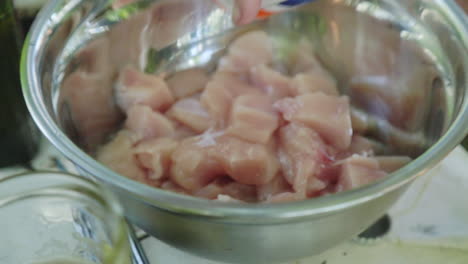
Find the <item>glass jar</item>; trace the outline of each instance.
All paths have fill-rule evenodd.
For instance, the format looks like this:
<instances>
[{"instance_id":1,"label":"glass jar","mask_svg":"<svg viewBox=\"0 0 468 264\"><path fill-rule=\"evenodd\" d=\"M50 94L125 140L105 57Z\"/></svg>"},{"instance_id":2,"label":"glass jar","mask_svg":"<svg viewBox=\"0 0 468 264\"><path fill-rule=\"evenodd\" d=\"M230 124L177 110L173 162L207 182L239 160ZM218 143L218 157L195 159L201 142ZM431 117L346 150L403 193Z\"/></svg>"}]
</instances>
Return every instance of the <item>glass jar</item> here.
<instances>
[{"instance_id":1,"label":"glass jar","mask_svg":"<svg viewBox=\"0 0 468 264\"><path fill-rule=\"evenodd\" d=\"M41 172L11 176L0 180L0 231L1 235L0 244L0 263L7 263L29 264L38 263L45 264L53 263L126 264L130 263L130 249L128 239L128 230L125 222L122 217L122 211L115 198L109 193L94 183L78 177L61 173L47 172Z\"/></svg>"},{"instance_id":2,"label":"glass jar","mask_svg":"<svg viewBox=\"0 0 468 264\"><path fill-rule=\"evenodd\" d=\"M20 82L19 71L20 52L21 40L20 28L17 23L14 11L12 0L2 0L0 3L0 40L2 52L4 54L0 60L0 146L2 146L0 153L0 167L4 167L29 162L37 151L39 134L29 115L22 95Z\"/></svg>"}]
</instances>

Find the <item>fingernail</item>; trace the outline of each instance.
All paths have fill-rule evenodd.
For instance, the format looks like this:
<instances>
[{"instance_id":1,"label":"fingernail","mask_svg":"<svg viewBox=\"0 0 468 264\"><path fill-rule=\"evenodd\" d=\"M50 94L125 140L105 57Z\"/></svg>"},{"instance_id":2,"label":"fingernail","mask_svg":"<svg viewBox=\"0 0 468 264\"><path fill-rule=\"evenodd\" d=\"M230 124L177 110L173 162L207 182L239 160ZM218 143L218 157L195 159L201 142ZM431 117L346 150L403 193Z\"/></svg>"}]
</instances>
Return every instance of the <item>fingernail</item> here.
<instances>
[{"instance_id":1,"label":"fingernail","mask_svg":"<svg viewBox=\"0 0 468 264\"><path fill-rule=\"evenodd\" d=\"M239 22L241 18L241 14L240 9L238 5L239 4L234 4L233 9L232 18L233 16L233 20L236 24L237 23Z\"/></svg>"}]
</instances>

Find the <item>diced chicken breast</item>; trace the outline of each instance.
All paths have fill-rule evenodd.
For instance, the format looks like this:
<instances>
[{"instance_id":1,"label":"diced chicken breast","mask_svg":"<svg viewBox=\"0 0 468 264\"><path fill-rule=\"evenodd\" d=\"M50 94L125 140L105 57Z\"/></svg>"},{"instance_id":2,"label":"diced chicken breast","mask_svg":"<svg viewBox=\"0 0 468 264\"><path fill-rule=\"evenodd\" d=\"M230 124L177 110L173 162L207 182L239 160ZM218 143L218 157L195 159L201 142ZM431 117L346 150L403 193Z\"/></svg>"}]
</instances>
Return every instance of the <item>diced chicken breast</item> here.
<instances>
[{"instance_id":1,"label":"diced chicken breast","mask_svg":"<svg viewBox=\"0 0 468 264\"><path fill-rule=\"evenodd\" d=\"M265 184L271 181L279 170L279 165L275 156L274 150L268 146L261 144L255 144L232 137L226 136L222 136L217 139L215 150L216 150L215 157L220 163L224 169L225 173L239 183L251 185L258 185Z\"/></svg>"},{"instance_id":2,"label":"diced chicken breast","mask_svg":"<svg viewBox=\"0 0 468 264\"><path fill-rule=\"evenodd\" d=\"M403 156L377 156L379 157L375 157L379 165L382 170L388 173L392 173L398 170L411 162L413 160L409 157Z\"/></svg>"},{"instance_id":3,"label":"diced chicken breast","mask_svg":"<svg viewBox=\"0 0 468 264\"><path fill-rule=\"evenodd\" d=\"M292 202L348 190L368 184L398 169L411 161L409 157L389 156L374 157L374 155L389 155L378 143L362 136L377 125L381 128L388 124L389 131L385 138L378 138L398 150L397 138L407 144L413 139L390 124L351 107L347 96L340 96L336 80L320 63L310 42L303 39L296 45L281 47L282 43L274 42L264 31L251 31L238 37L231 43L213 75L200 68L186 70L167 76L149 75L136 70L146 64L146 51L150 46L159 49L171 43L200 19L193 16L174 24L172 15L182 10L190 12L195 2L190 0L180 8L180 3L156 4L147 11L124 23L82 51L76 59L83 66L79 73L72 74L65 82L63 107L68 107L80 138L86 138L85 146L101 142L123 119L118 107L128 116L123 130L97 152L97 159L120 174L161 189L208 199L240 203L247 202L281 203ZM368 111L376 103L358 93L351 98L363 109L380 117L392 116L385 111L401 103L391 101L390 107L375 108L385 113ZM132 30L136 25L142 28L129 33L133 40L127 43L113 43L124 31ZM117 51L121 53L112 58L103 56ZM117 76L113 90L109 82Z\"/></svg>"},{"instance_id":4,"label":"diced chicken breast","mask_svg":"<svg viewBox=\"0 0 468 264\"><path fill-rule=\"evenodd\" d=\"M341 97L329 96L322 93L316 93L312 94L305 94L294 99L290 98L284 99L275 103L275 107L282 113L285 120L299 122L315 130L330 144L338 149L343 150L347 149L351 142L351 137L353 133L350 116L349 101L348 97Z\"/></svg>"},{"instance_id":5,"label":"diced chicken breast","mask_svg":"<svg viewBox=\"0 0 468 264\"><path fill-rule=\"evenodd\" d=\"M320 170L317 176L319 180L327 185L325 189L324 187L323 191L328 191L330 188L330 191L334 191L331 187L338 182L339 177L341 170L340 161L336 162L334 162L321 166ZM308 194L313 196L312 189L309 188L309 190ZM316 184L314 182L310 182L311 186ZM336 156L334 160L338 159ZM314 193L317 193L316 189Z\"/></svg>"},{"instance_id":6,"label":"diced chicken breast","mask_svg":"<svg viewBox=\"0 0 468 264\"><path fill-rule=\"evenodd\" d=\"M226 134L254 143L260 143L265 144L269 142L274 131L278 128L279 122L279 115L273 108L271 99L263 95L248 94L239 96L234 102L231 113L230 124L226 131Z\"/></svg>"},{"instance_id":7,"label":"diced chicken breast","mask_svg":"<svg viewBox=\"0 0 468 264\"><path fill-rule=\"evenodd\" d=\"M338 96L338 90L336 81L330 76L326 73L318 71L310 71L312 72L302 73L295 76L292 83L292 94L295 96L303 95L308 93L321 92L328 95L334 96Z\"/></svg>"},{"instance_id":8,"label":"diced chicken breast","mask_svg":"<svg viewBox=\"0 0 468 264\"><path fill-rule=\"evenodd\" d=\"M161 189L177 193L182 194L188 194L188 192L180 186L175 183L174 182L170 180L167 180L163 182L160 187Z\"/></svg>"},{"instance_id":9,"label":"diced chicken breast","mask_svg":"<svg viewBox=\"0 0 468 264\"><path fill-rule=\"evenodd\" d=\"M223 177L220 178L205 186L199 189L194 192L194 196L195 196L207 199L216 199L219 195L224 194L224 187L228 184L232 182L232 180L228 179L227 180Z\"/></svg>"},{"instance_id":10,"label":"diced chicken breast","mask_svg":"<svg viewBox=\"0 0 468 264\"><path fill-rule=\"evenodd\" d=\"M80 72L74 72L67 77L63 84L63 91L61 101L68 108L74 128L76 129L77 137L81 140L80 144L88 151L92 151L100 144L102 144L104 139L115 130L121 119L121 115L116 105L112 99L112 89L108 80L98 75L93 75Z\"/></svg>"},{"instance_id":11,"label":"diced chicken breast","mask_svg":"<svg viewBox=\"0 0 468 264\"><path fill-rule=\"evenodd\" d=\"M320 63L317 59L314 54L312 54L309 52L304 52L306 53L299 54L296 58L294 65L292 65L291 73L294 74L301 74L307 72L309 72L315 70L319 70L323 69Z\"/></svg>"},{"instance_id":12,"label":"diced chicken breast","mask_svg":"<svg viewBox=\"0 0 468 264\"><path fill-rule=\"evenodd\" d=\"M201 145L199 141L203 139L200 137L189 138L181 142L172 154L171 180L185 189L192 191L197 190L207 185L219 176L223 176L225 172L219 161L213 158L211 154L212 149Z\"/></svg>"},{"instance_id":13,"label":"diced chicken breast","mask_svg":"<svg viewBox=\"0 0 468 264\"><path fill-rule=\"evenodd\" d=\"M298 42L297 46L292 49L287 59L288 59L289 71L292 75L296 75L302 73L318 70L324 70L321 64L314 53L314 48L310 40L303 38Z\"/></svg>"},{"instance_id":14,"label":"diced chicken breast","mask_svg":"<svg viewBox=\"0 0 468 264\"><path fill-rule=\"evenodd\" d=\"M312 177L308 179L306 193L307 193L307 197L313 197L318 193L326 189L328 185L328 183L317 177Z\"/></svg>"},{"instance_id":15,"label":"diced chicken breast","mask_svg":"<svg viewBox=\"0 0 468 264\"><path fill-rule=\"evenodd\" d=\"M287 192L292 192L292 188L291 187L282 174L282 173L277 174L274 179L268 183L257 187L257 196L259 201L266 201L270 199L276 195Z\"/></svg>"},{"instance_id":16,"label":"diced chicken breast","mask_svg":"<svg viewBox=\"0 0 468 264\"><path fill-rule=\"evenodd\" d=\"M280 129L279 134L279 143L278 158L283 170L285 178L292 186L295 192L301 195L305 196L308 189L309 182L314 188L319 184L312 178L317 178L318 173L323 166L331 161L325 144L317 133L311 129L302 125L292 123Z\"/></svg>"},{"instance_id":17,"label":"diced chicken breast","mask_svg":"<svg viewBox=\"0 0 468 264\"><path fill-rule=\"evenodd\" d=\"M150 183L147 179L144 172L137 164L135 154L132 148L133 144L131 137L131 133L127 131L123 130L118 133L110 142L98 150L97 156L97 160L116 172L129 178L143 183Z\"/></svg>"},{"instance_id":18,"label":"diced chicken breast","mask_svg":"<svg viewBox=\"0 0 468 264\"><path fill-rule=\"evenodd\" d=\"M159 138L151 140L145 141L138 144L135 149L135 154L140 166L146 170L148 175L148 178L152 180L161 180L167 178L171 163L171 156L178 144L176 140L169 138Z\"/></svg>"},{"instance_id":19,"label":"diced chicken breast","mask_svg":"<svg viewBox=\"0 0 468 264\"><path fill-rule=\"evenodd\" d=\"M242 94L256 91L255 87L252 87L237 74L222 72L224 73L216 73L208 84L201 96L201 103L216 120L219 124L224 122L222 121L227 119L233 99Z\"/></svg>"},{"instance_id":20,"label":"diced chicken breast","mask_svg":"<svg viewBox=\"0 0 468 264\"><path fill-rule=\"evenodd\" d=\"M201 133L207 130L212 124L212 120L209 114L201 104L199 100L191 98L186 98L188 99L183 99L175 103L167 113L166 115L175 120L197 132Z\"/></svg>"},{"instance_id":21,"label":"diced chicken breast","mask_svg":"<svg viewBox=\"0 0 468 264\"><path fill-rule=\"evenodd\" d=\"M248 202L256 202L256 191L255 186L248 185L242 184L235 182L228 178L221 178L208 185L195 192L195 196L204 198L209 199L216 199L221 195L226 195L237 200Z\"/></svg>"},{"instance_id":22,"label":"diced chicken breast","mask_svg":"<svg viewBox=\"0 0 468 264\"><path fill-rule=\"evenodd\" d=\"M161 137L169 137L174 134L175 130L173 123L165 116L157 112L153 111L150 107L142 105L135 105L129 109L127 119L125 123L125 127L129 130L133 132L135 136L134 140L137 141L144 140Z\"/></svg>"},{"instance_id":23,"label":"diced chicken breast","mask_svg":"<svg viewBox=\"0 0 468 264\"><path fill-rule=\"evenodd\" d=\"M379 164L375 158L359 156L360 155L353 155L352 157L348 158L341 163L341 171L338 182L337 187L337 191L344 191L349 190L363 186L371 183L377 180L386 176L386 173L380 169Z\"/></svg>"},{"instance_id":24,"label":"diced chicken breast","mask_svg":"<svg viewBox=\"0 0 468 264\"><path fill-rule=\"evenodd\" d=\"M125 111L127 111L133 106L139 104L148 106L157 111L163 111L169 108L174 101L174 99L168 87L162 78L153 75L149 75L136 70L131 67L127 67L121 71L116 86L116 96L118 105Z\"/></svg>"},{"instance_id":25,"label":"diced chicken breast","mask_svg":"<svg viewBox=\"0 0 468 264\"><path fill-rule=\"evenodd\" d=\"M240 36L229 46L227 55L224 59L220 61L219 70L221 71L225 71L248 72L249 69L260 64L267 64L272 61L273 53L273 48L271 39L264 31L251 31Z\"/></svg>"},{"instance_id":26,"label":"diced chicken breast","mask_svg":"<svg viewBox=\"0 0 468 264\"><path fill-rule=\"evenodd\" d=\"M365 156L373 156L374 152L373 148L374 144L373 142L366 138L356 134L357 135L353 135L350 147L349 148L348 152L352 154L357 154Z\"/></svg>"},{"instance_id":27,"label":"diced chicken breast","mask_svg":"<svg viewBox=\"0 0 468 264\"><path fill-rule=\"evenodd\" d=\"M193 137L199 135L196 132L184 125L176 121L173 121L174 124L175 122L175 132L172 137L175 139L184 139L189 137Z\"/></svg>"},{"instance_id":28,"label":"diced chicken breast","mask_svg":"<svg viewBox=\"0 0 468 264\"><path fill-rule=\"evenodd\" d=\"M237 200L239 200L247 202L256 202L257 200L257 192L255 186L243 184L237 182L233 182L224 187L224 194L236 199Z\"/></svg>"},{"instance_id":29,"label":"diced chicken breast","mask_svg":"<svg viewBox=\"0 0 468 264\"><path fill-rule=\"evenodd\" d=\"M235 199L227 195L223 195L221 194L214 200L219 201L225 203L242 203L242 201L240 200Z\"/></svg>"},{"instance_id":30,"label":"diced chicken breast","mask_svg":"<svg viewBox=\"0 0 468 264\"><path fill-rule=\"evenodd\" d=\"M205 88L207 83L209 79L207 73L202 69L194 68L196 69L191 69L175 73L167 79L167 83L175 99L177 100L188 97L200 92Z\"/></svg>"},{"instance_id":31,"label":"diced chicken breast","mask_svg":"<svg viewBox=\"0 0 468 264\"><path fill-rule=\"evenodd\" d=\"M293 192L285 192L283 193L277 194L270 197L265 201L268 203L283 203L299 201L304 199L306 197L304 197Z\"/></svg>"},{"instance_id":32,"label":"diced chicken breast","mask_svg":"<svg viewBox=\"0 0 468 264\"><path fill-rule=\"evenodd\" d=\"M214 79L210 82L208 84L205 90L202 94L201 98L201 102L204 106L216 120L218 122L223 123L230 110L230 106L232 102L232 97L229 91L225 88L225 84Z\"/></svg>"},{"instance_id":33,"label":"diced chicken breast","mask_svg":"<svg viewBox=\"0 0 468 264\"><path fill-rule=\"evenodd\" d=\"M250 79L253 84L258 87L262 89L268 96L274 100L277 100L282 98L291 96L293 91L292 88L292 80L289 78L274 70L266 65L262 64L251 69L250 74Z\"/></svg>"}]
</instances>

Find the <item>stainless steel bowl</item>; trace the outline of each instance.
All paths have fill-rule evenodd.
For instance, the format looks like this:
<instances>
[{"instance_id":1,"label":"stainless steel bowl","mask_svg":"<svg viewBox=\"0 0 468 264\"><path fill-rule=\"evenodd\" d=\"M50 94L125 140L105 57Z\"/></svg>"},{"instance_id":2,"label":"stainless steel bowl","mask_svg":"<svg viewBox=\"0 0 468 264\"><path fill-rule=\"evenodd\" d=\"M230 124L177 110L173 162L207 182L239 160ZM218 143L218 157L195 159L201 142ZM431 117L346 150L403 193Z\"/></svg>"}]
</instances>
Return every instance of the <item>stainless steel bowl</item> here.
<instances>
[{"instance_id":1,"label":"stainless steel bowl","mask_svg":"<svg viewBox=\"0 0 468 264\"><path fill-rule=\"evenodd\" d=\"M388 0L352 0L319 1L244 27L234 27L228 14L209 0L145 1L121 10L113 11L108 1L74 0L52 0L40 13L25 44L22 61L22 83L27 104L37 124L49 140L80 168L82 172L106 184L120 197L128 219L157 238L180 249L208 258L237 263L271 263L309 256L323 251L359 233L384 214L414 179L440 162L466 135L468 118L467 86L468 66L468 21L453 1L441 0L392 1ZM252 28L261 28L273 35L286 55L293 49L298 38L305 36L315 44L319 57L338 79L343 93L350 95L355 106L384 122L375 122L374 136L395 151L417 157L413 162L388 177L369 186L346 192L301 202L272 205L225 204L193 198L152 188L126 178L105 167L88 154L110 131L96 131L92 141L77 131L69 98L62 92L61 83L71 72L90 69L85 60L77 60L79 50L91 40L108 37L112 38L109 45L112 60L109 81L124 60L142 67L146 65L145 57L127 52L135 46L135 33L142 29L136 21L142 17L136 14L139 9L152 10L154 26L160 30L174 24L179 31L157 31L149 39L153 51L149 61L154 71L165 72L201 65L208 67L236 34ZM384 76L387 80L379 91L391 96L387 97L366 88L357 89L351 84L368 76ZM404 133L402 138L388 132L388 122ZM108 84L101 89L111 89Z\"/></svg>"}]
</instances>

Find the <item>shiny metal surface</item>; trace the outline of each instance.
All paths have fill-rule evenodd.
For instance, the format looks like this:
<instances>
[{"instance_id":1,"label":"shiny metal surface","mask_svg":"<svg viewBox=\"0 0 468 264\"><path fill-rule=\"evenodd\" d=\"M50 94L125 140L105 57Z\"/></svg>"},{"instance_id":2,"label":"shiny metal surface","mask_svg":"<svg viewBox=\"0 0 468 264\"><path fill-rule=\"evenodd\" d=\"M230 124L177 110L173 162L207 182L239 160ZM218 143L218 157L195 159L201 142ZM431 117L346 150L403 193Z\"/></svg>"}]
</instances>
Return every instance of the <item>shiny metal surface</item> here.
<instances>
[{"instance_id":1,"label":"shiny metal surface","mask_svg":"<svg viewBox=\"0 0 468 264\"><path fill-rule=\"evenodd\" d=\"M154 1L156 5L181 5L180 31L167 37L155 36L150 55L124 58L147 70L164 73L195 66L213 67L213 62L235 35L253 28L262 28L270 33L281 50L278 55L281 62L286 64L301 35L313 42L322 61L338 79L343 93L350 95L354 106L379 120L373 135L394 152L415 156L423 152L409 165L377 183L352 191L306 201L279 205L230 205L197 199L163 191L132 181L111 171L97 162L85 151L89 149L76 132L71 115L64 106L61 83L66 76L81 66L73 61L76 51L85 45L86 40L103 37L117 28L120 20L132 19L127 11L111 12L106 1L77 1L53 0L42 10L27 40L22 59L22 82L27 104L38 126L53 144L87 174L108 185L120 198L129 219L144 230L167 243L201 256L235 263L272 263L316 254L357 234L383 215L404 191L410 182L436 164L460 142L468 131L467 77L468 73L468 22L453 1L432 0L392 1L387 0L371 1L318 1L291 12L286 13L240 28L233 28L230 17L209 0ZM367 89L355 90L351 84L362 81L363 76L382 76L386 78L381 90L392 94L394 101L380 101L392 111L383 111L377 102L378 95L366 93ZM400 132L395 136L384 127L390 123ZM132 36L124 36L125 41L131 49ZM110 11L114 16L104 17Z\"/></svg>"}]
</instances>

